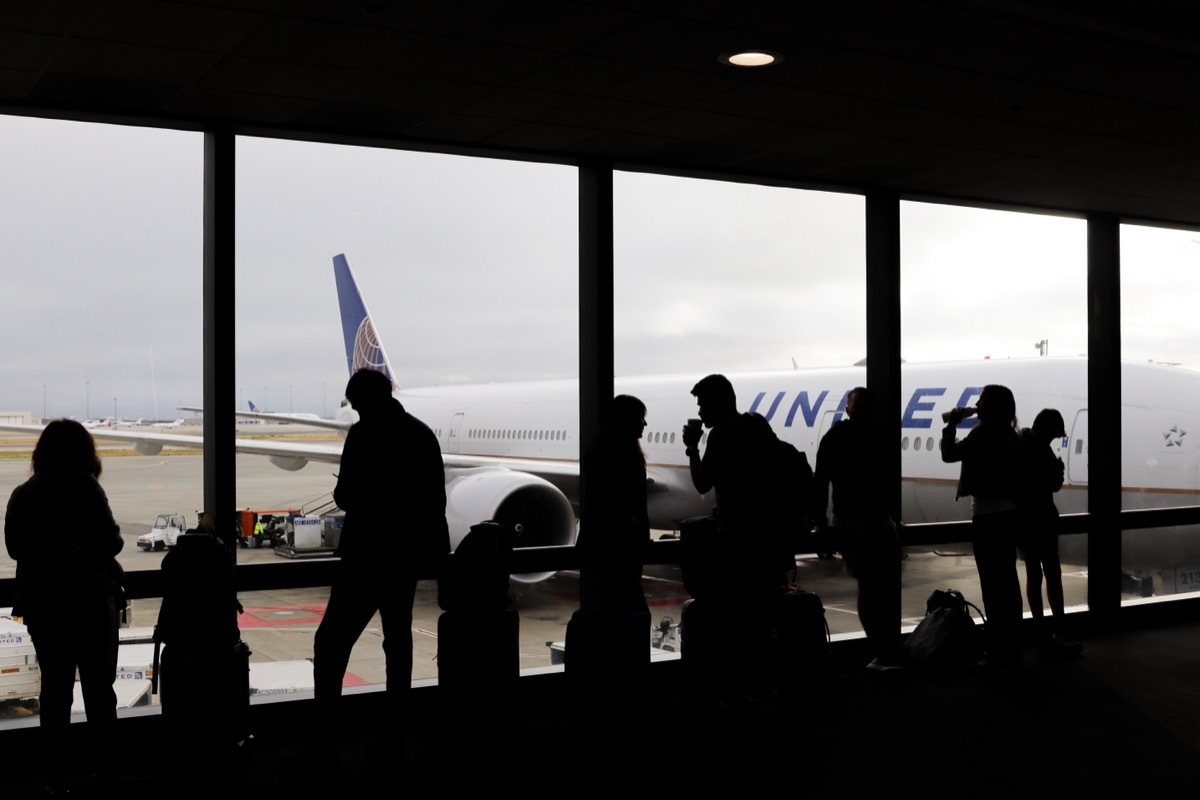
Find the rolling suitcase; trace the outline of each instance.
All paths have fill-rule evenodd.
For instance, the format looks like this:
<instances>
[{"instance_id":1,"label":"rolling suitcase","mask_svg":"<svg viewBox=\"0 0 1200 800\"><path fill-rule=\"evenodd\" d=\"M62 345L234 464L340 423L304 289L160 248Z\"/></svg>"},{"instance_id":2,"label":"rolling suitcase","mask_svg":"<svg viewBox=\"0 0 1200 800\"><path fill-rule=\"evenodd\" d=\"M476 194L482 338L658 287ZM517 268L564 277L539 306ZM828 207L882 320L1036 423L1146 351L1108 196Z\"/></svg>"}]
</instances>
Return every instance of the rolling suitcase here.
<instances>
[{"instance_id":1,"label":"rolling suitcase","mask_svg":"<svg viewBox=\"0 0 1200 800\"><path fill-rule=\"evenodd\" d=\"M830 636L822 602L817 594L794 586L790 586L771 603L775 650L774 655L776 678L782 701L794 702L803 696L805 692L819 691L831 672Z\"/></svg>"}]
</instances>

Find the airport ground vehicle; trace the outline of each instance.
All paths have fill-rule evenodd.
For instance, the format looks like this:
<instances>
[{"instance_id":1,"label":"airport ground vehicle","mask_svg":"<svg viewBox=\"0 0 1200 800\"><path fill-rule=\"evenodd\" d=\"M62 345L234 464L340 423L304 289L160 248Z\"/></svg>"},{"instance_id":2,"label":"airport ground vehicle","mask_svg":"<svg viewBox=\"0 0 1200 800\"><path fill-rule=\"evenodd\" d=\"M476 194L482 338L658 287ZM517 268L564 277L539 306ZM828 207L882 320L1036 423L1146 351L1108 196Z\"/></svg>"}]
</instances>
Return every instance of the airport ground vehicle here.
<instances>
[{"instance_id":1,"label":"airport ground vehicle","mask_svg":"<svg viewBox=\"0 0 1200 800\"><path fill-rule=\"evenodd\" d=\"M137 543L138 547L146 551L161 550L175 546L179 536L183 534L188 528L185 516L179 513L165 513L158 515L151 530L138 538Z\"/></svg>"},{"instance_id":2,"label":"airport ground vehicle","mask_svg":"<svg viewBox=\"0 0 1200 800\"><path fill-rule=\"evenodd\" d=\"M248 548L274 547L288 543L288 534L292 529L292 521L294 517L303 513L302 509L292 508L288 509L243 509L238 511L239 537L240 546Z\"/></svg>"},{"instance_id":3,"label":"airport ground vehicle","mask_svg":"<svg viewBox=\"0 0 1200 800\"><path fill-rule=\"evenodd\" d=\"M40 674L36 653L26 627L18 620L13 620L11 608L0 609L0 716L27 714L37 710L40 690Z\"/></svg>"}]
</instances>

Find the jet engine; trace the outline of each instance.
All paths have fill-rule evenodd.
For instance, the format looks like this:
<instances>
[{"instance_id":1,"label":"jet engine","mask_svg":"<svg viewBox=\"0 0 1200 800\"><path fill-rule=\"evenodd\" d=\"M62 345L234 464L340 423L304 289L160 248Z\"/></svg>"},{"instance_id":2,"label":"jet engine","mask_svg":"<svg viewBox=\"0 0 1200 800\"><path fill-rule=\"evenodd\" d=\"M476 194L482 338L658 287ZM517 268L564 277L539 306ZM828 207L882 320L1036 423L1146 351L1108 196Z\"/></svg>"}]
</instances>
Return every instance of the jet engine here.
<instances>
[{"instance_id":1,"label":"jet engine","mask_svg":"<svg viewBox=\"0 0 1200 800\"><path fill-rule=\"evenodd\" d=\"M447 470L447 519L452 548L456 548L472 526L486 520L493 520L507 527L520 526L521 532L516 541L517 548L574 545L576 533L576 520L571 504L559 489L544 479L527 473L497 468ZM514 580L531 584L549 578L553 572L512 575Z\"/></svg>"},{"instance_id":2,"label":"jet engine","mask_svg":"<svg viewBox=\"0 0 1200 800\"><path fill-rule=\"evenodd\" d=\"M281 469L289 471L297 471L303 468L308 463L308 459L300 456L277 456L273 455L268 457L272 464Z\"/></svg>"}]
</instances>

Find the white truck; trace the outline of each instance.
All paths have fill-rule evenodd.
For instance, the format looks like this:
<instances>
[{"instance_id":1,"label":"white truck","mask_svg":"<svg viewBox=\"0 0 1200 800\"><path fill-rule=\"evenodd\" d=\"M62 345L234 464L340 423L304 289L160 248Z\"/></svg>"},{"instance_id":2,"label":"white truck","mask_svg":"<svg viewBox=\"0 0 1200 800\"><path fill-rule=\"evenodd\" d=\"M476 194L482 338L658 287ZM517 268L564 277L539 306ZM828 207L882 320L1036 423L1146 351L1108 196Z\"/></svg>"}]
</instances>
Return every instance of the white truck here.
<instances>
[{"instance_id":1,"label":"white truck","mask_svg":"<svg viewBox=\"0 0 1200 800\"><path fill-rule=\"evenodd\" d=\"M137 541L138 547L146 551L161 550L175 546L179 537L187 530L187 524L183 514L173 513L158 514L151 531L139 537Z\"/></svg>"}]
</instances>

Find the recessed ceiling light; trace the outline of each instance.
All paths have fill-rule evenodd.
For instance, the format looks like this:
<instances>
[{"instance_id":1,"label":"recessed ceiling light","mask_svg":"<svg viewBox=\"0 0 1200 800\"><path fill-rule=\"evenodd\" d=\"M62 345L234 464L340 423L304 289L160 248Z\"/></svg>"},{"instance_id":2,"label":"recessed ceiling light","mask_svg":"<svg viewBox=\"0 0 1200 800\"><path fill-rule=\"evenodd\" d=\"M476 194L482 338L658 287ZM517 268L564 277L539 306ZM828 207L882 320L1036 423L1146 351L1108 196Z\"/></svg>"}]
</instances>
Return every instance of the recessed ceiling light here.
<instances>
[{"instance_id":1,"label":"recessed ceiling light","mask_svg":"<svg viewBox=\"0 0 1200 800\"><path fill-rule=\"evenodd\" d=\"M755 51L742 51L723 54L718 58L722 62L733 66L746 67L760 67L780 62L784 59L780 54L762 50Z\"/></svg>"}]
</instances>

